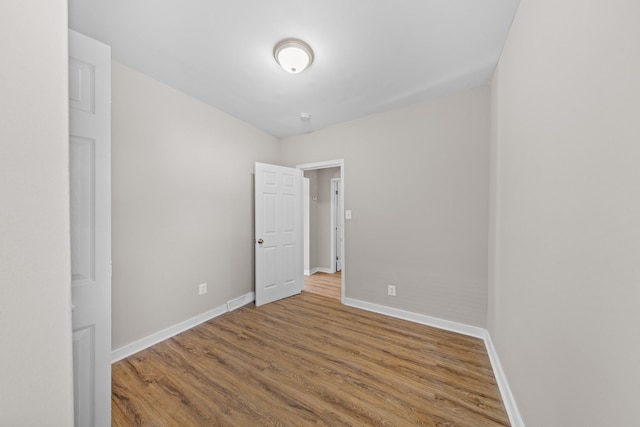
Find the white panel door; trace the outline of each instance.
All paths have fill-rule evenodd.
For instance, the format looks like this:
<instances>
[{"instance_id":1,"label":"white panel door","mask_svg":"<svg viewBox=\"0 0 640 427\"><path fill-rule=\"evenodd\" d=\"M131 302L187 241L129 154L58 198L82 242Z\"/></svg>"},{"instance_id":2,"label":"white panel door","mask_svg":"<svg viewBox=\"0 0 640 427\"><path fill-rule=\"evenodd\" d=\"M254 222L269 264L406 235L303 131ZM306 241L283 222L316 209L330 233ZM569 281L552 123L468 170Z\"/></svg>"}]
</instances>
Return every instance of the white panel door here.
<instances>
[{"instance_id":1,"label":"white panel door","mask_svg":"<svg viewBox=\"0 0 640 427\"><path fill-rule=\"evenodd\" d=\"M302 170L260 163L255 163L255 261L256 305L258 306L300 293L303 282L303 237Z\"/></svg>"},{"instance_id":2,"label":"white panel door","mask_svg":"<svg viewBox=\"0 0 640 427\"><path fill-rule=\"evenodd\" d=\"M332 220L334 234L332 241L334 246L335 258L335 271L338 272L342 270L342 254L344 214L342 203L342 182L341 178L334 178L330 181L332 182L333 202L333 222Z\"/></svg>"},{"instance_id":3,"label":"white panel door","mask_svg":"<svg viewBox=\"0 0 640 427\"><path fill-rule=\"evenodd\" d=\"M73 322L74 406L76 427L106 427L111 425L111 248L110 129L111 122L110 107L110 47L71 30L69 34L70 181L71 250Z\"/></svg>"}]
</instances>

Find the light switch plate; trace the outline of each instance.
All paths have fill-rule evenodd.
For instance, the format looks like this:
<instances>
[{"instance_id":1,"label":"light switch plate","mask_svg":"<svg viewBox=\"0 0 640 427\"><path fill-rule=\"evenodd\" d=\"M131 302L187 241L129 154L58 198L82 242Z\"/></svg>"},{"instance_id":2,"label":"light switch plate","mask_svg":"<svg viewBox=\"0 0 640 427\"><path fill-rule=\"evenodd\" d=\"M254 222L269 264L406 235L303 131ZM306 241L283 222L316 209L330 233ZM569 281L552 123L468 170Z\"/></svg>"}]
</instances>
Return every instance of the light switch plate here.
<instances>
[{"instance_id":1,"label":"light switch plate","mask_svg":"<svg viewBox=\"0 0 640 427\"><path fill-rule=\"evenodd\" d=\"M352 211L350 210L345 210L345 219L352 219Z\"/></svg>"}]
</instances>

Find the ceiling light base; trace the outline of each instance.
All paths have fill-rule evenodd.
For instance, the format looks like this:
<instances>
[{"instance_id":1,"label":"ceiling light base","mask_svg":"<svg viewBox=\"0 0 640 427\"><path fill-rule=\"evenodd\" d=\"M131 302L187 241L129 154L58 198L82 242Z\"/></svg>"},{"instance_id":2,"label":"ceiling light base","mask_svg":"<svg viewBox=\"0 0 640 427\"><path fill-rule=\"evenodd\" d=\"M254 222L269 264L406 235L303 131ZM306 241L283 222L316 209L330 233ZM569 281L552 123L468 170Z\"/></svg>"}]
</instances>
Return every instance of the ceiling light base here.
<instances>
[{"instance_id":1,"label":"ceiling light base","mask_svg":"<svg viewBox=\"0 0 640 427\"><path fill-rule=\"evenodd\" d=\"M298 74L308 67L313 61L314 57L313 52L309 45L302 40L290 38L281 41L275 46L273 54L275 59L284 70L292 74Z\"/></svg>"}]
</instances>

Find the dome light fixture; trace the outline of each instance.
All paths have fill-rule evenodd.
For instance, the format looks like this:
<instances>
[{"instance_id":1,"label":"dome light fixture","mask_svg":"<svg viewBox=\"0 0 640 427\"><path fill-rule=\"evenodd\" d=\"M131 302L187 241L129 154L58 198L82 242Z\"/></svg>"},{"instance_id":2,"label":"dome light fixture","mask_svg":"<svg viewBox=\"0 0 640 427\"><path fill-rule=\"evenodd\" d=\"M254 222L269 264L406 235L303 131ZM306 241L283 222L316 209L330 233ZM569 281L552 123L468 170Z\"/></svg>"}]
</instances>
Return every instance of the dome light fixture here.
<instances>
[{"instance_id":1,"label":"dome light fixture","mask_svg":"<svg viewBox=\"0 0 640 427\"><path fill-rule=\"evenodd\" d=\"M275 46L273 54L275 59L285 71L294 74L300 73L312 63L314 58L313 52L309 45L303 41L298 39L289 38L281 41Z\"/></svg>"}]
</instances>

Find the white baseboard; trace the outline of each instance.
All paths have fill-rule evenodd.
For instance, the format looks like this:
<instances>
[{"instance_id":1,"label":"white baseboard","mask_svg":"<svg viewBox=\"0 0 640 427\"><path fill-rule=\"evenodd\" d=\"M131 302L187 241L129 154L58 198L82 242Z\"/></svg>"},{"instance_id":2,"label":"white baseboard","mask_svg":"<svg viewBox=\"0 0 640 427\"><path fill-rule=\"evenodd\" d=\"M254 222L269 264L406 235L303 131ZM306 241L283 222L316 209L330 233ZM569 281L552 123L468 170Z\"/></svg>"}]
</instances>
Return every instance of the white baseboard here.
<instances>
[{"instance_id":1,"label":"white baseboard","mask_svg":"<svg viewBox=\"0 0 640 427\"><path fill-rule=\"evenodd\" d=\"M318 268L314 268L310 270L304 270L304 274L308 276L317 273L319 271Z\"/></svg>"},{"instance_id":2,"label":"white baseboard","mask_svg":"<svg viewBox=\"0 0 640 427\"><path fill-rule=\"evenodd\" d=\"M331 274L335 273L330 270L332 269L320 267L317 267L310 270L304 270L304 275L308 275L306 276L312 275L319 272L324 273Z\"/></svg>"},{"instance_id":3,"label":"white baseboard","mask_svg":"<svg viewBox=\"0 0 640 427\"><path fill-rule=\"evenodd\" d=\"M247 304L255 300L255 296L254 292L250 292L239 297L231 300L226 303L227 309L230 312Z\"/></svg>"},{"instance_id":4,"label":"white baseboard","mask_svg":"<svg viewBox=\"0 0 640 427\"><path fill-rule=\"evenodd\" d=\"M420 314L390 307L367 302L350 298L344 298L344 304L349 306L366 310L410 321L421 324L455 332L465 335L483 339L486 334L486 330L482 328L477 327Z\"/></svg>"},{"instance_id":5,"label":"white baseboard","mask_svg":"<svg viewBox=\"0 0 640 427\"><path fill-rule=\"evenodd\" d=\"M487 330L484 339L487 350L501 395L506 410L512 427L526 427L518 409L513 395L507 381L506 376L503 370L496 351L488 331Z\"/></svg>"},{"instance_id":6,"label":"white baseboard","mask_svg":"<svg viewBox=\"0 0 640 427\"><path fill-rule=\"evenodd\" d=\"M348 306L354 307L405 320L478 338L484 341L505 408L512 427L525 427L524 423L518 409L514 398L501 365L495 348L491 340L488 330L482 328L446 320L385 306L350 298L344 298L343 303Z\"/></svg>"},{"instance_id":7,"label":"white baseboard","mask_svg":"<svg viewBox=\"0 0 640 427\"><path fill-rule=\"evenodd\" d=\"M235 299L231 300L225 304L160 331L111 352L111 363L114 363L167 339L207 321L254 301L255 296L253 291Z\"/></svg>"}]
</instances>

